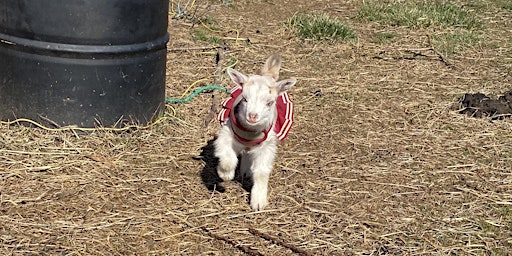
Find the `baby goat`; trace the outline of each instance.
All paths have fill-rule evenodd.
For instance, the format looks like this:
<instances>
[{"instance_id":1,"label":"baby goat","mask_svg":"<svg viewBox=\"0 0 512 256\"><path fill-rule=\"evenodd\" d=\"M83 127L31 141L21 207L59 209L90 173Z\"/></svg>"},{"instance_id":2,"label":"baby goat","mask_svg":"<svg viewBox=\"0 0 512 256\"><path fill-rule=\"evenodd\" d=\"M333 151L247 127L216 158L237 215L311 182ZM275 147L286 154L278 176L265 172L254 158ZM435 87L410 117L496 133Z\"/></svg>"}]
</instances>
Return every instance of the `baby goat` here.
<instances>
[{"instance_id":1,"label":"baby goat","mask_svg":"<svg viewBox=\"0 0 512 256\"><path fill-rule=\"evenodd\" d=\"M250 204L252 209L256 211L261 210L267 205L267 196L268 182L276 152L277 141L285 139L291 127L293 120L293 105L288 96L287 92L296 82L295 77L278 81L281 59L279 55L272 55L266 61L259 75L253 75L247 76L233 69L229 68L227 72L236 86L231 92L231 98L223 102L223 109L219 114L219 119L223 125L215 142L215 156L219 158L219 164L217 168L218 175L223 181L228 181L234 178L239 156L241 157L240 166L241 176L252 176L253 186L250 194Z\"/></svg>"}]
</instances>

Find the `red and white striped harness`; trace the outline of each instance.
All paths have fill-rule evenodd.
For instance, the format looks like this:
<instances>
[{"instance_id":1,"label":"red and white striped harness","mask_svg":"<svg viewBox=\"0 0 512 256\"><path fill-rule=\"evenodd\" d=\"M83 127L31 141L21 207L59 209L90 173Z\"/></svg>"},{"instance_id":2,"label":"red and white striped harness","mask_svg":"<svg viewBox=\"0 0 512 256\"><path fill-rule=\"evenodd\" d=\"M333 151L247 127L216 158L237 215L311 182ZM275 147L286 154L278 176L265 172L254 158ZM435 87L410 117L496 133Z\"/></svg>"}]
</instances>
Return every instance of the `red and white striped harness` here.
<instances>
[{"instance_id":1,"label":"red and white striped harness","mask_svg":"<svg viewBox=\"0 0 512 256\"><path fill-rule=\"evenodd\" d=\"M242 90L242 87L236 86L231 91L231 97L223 101L221 110L218 115L218 119L223 126L230 118L231 127L235 136L239 142L247 146L252 146L260 144L267 139L268 134L271 129L275 132L279 141L283 141L287 136L291 128L294 121L294 106L287 92L280 94L276 100L275 104L277 111L277 116L276 120L268 130L262 131L251 131L240 124L236 118L235 111L236 105L240 102Z\"/></svg>"}]
</instances>

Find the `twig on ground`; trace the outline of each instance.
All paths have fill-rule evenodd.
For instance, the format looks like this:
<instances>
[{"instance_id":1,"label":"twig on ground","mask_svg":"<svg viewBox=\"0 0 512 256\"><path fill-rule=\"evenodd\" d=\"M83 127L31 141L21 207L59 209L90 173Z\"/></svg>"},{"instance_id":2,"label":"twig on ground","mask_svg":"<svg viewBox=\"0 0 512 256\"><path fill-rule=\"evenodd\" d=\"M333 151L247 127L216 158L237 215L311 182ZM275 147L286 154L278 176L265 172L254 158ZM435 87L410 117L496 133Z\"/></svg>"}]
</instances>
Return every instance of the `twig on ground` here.
<instances>
[{"instance_id":1,"label":"twig on ground","mask_svg":"<svg viewBox=\"0 0 512 256\"><path fill-rule=\"evenodd\" d=\"M211 238L222 241L230 245L246 254L253 256L263 256L263 254L256 250L244 245L242 245L226 237L216 234L212 232L204 226L197 226L189 222L185 219L181 218L174 214L172 214L174 218L170 220L178 226L185 226L189 229L184 230L180 233L182 234L198 229L202 231ZM162 241L170 236L163 238L162 237Z\"/></svg>"},{"instance_id":2,"label":"twig on ground","mask_svg":"<svg viewBox=\"0 0 512 256\"><path fill-rule=\"evenodd\" d=\"M222 79L222 73L225 56L224 49L222 48L218 48L216 58L216 70L214 74L214 84L220 84ZM212 96L212 103L210 107L210 110L204 121L203 126L205 128L207 127L210 122L216 115L218 111L217 106L218 106L218 102L217 95L214 93Z\"/></svg>"},{"instance_id":3,"label":"twig on ground","mask_svg":"<svg viewBox=\"0 0 512 256\"><path fill-rule=\"evenodd\" d=\"M242 245L237 243L233 241L228 238L213 233L206 228L205 227L201 227L202 230L211 237L215 239L223 241L231 245L241 251L247 254L254 256L263 256L263 254L258 251L247 246Z\"/></svg>"},{"instance_id":4,"label":"twig on ground","mask_svg":"<svg viewBox=\"0 0 512 256\"><path fill-rule=\"evenodd\" d=\"M40 118L45 121L49 123L57 128L60 128L61 126L52 120L42 115L39 115L39 119Z\"/></svg>"},{"instance_id":5,"label":"twig on ground","mask_svg":"<svg viewBox=\"0 0 512 256\"><path fill-rule=\"evenodd\" d=\"M42 194L35 198L19 198L15 200L12 200L8 199L3 201L8 202L14 205L25 204L29 202L35 202L39 201L44 197L46 196L49 191L46 191L42 193Z\"/></svg>"},{"instance_id":6,"label":"twig on ground","mask_svg":"<svg viewBox=\"0 0 512 256\"><path fill-rule=\"evenodd\" d=\"M313 255L308 252L294 245L288 243L284 241L283 240L269 235L252 228L249 228L248 231L254 235L258 236L266 240L274 243L281 246L289 249L295 253L299 255L301 255L308 256Z\"/></svg>"},{"instance_id":7,"label":"twig on ground","mask_svg":"<svg viewBox=\"0 0 512 256\"><path fill-rule=\"evenodd\" d=\"M436 58L449 68L455 68L455 65L449 61L446 57L433 46L430 35L427 35L428 45L428 47L420 48L416 48L400 49L400 51L404 51L404 52L412 54L414 56L406 57L402 56L387 58L380 56L376 56L373 58L380 59L404 59L413 60L417 57L419 56L429 58ZM434 53L434 55L428 55L421 52L425 52L426 51L430 51ZM386 52L382 51L381 54Z\"/></svg>"},{"instance_id":8,"label":"twig on ground","mask_svg":"<svg viewBox=\"0 0 512 256\"><path fill-rule=\"evenodd\" d=\"M448 67L450 68L454 68L455 66L447 60L447 58L443 56L440 52L435 49L432 43L430 35L427 35L428 42L429 46L429 50L433 51L438 57L438 59Z\"/></svg>"},{"instance_id":9,"label":"twig on ground","mask_svg":"<svg viewBox=\"0 0 512 256\"><path fill-rule=\"evenodd\" d=\"M171 52L188 51L202 51L218 49L222 49L225 47L223 46L208 46L206 47L192 47L174 48L169 48L168 47L167 52Z\"/></svg>"}]
</instances>

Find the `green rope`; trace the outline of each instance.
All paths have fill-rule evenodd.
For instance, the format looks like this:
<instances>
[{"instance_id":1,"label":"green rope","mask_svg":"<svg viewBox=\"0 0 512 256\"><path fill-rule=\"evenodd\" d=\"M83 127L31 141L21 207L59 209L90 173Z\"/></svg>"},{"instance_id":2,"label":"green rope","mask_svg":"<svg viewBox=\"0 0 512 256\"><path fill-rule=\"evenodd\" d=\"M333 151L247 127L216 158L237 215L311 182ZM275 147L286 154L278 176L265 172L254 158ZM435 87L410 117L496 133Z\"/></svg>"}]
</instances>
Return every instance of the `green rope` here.
<instances>
[{"instance_id":1,"label":"green rope","mask_svg":"<svg viewBox=\"0 0 512 256\"><path fill-rule=\"evenodd\" d=\"M170 98L168 97L165 99L167 103L170 103L183 104L188 102L201 93L205 91L208 91L219 90L227 93L229 90L219 85L206 85L195 90L188 96L184 98Z\"/></svg>"}]
</instances>

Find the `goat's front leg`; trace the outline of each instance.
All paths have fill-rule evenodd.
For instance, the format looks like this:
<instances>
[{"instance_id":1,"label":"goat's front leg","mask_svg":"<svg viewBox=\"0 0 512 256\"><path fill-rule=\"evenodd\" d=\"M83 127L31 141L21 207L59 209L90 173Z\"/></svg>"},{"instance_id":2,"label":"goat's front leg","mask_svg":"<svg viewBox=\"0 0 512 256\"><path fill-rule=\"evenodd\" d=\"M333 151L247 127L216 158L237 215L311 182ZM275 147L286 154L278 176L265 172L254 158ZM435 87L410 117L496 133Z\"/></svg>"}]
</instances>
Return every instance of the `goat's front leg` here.
<instances>
[{"instance_id":1,"label":"goat's front leg","mask_svg":"<svg viewBox=\"0 0 512 256\"><path fill-rule=\"evenodd\" d=\"M237 152L234 147L234 138L231 129L226 125L221 128L221 129L217 138L214 143L215 149L214 155L219 159L219 163L217 168L217 172L220 178L224 181L234 180L233 179L235 175L235 170L238 163Z\"/></svg>"},{"instance_id":2,"label":"goat's front leg","mask_svg":"<svg viewBox=\"0 0 512 256\"><path fill-rule=\"evenodd\" d=\"M251 151L251 157L252 159L251 168L253 183L252 190L251 188L250 203L251 207L254 211L258 211L263 209L267 204L268 183L274 160L275 156L276 146L274 141L269 143L261 146Z\"/></svg>"}]
</instances>

